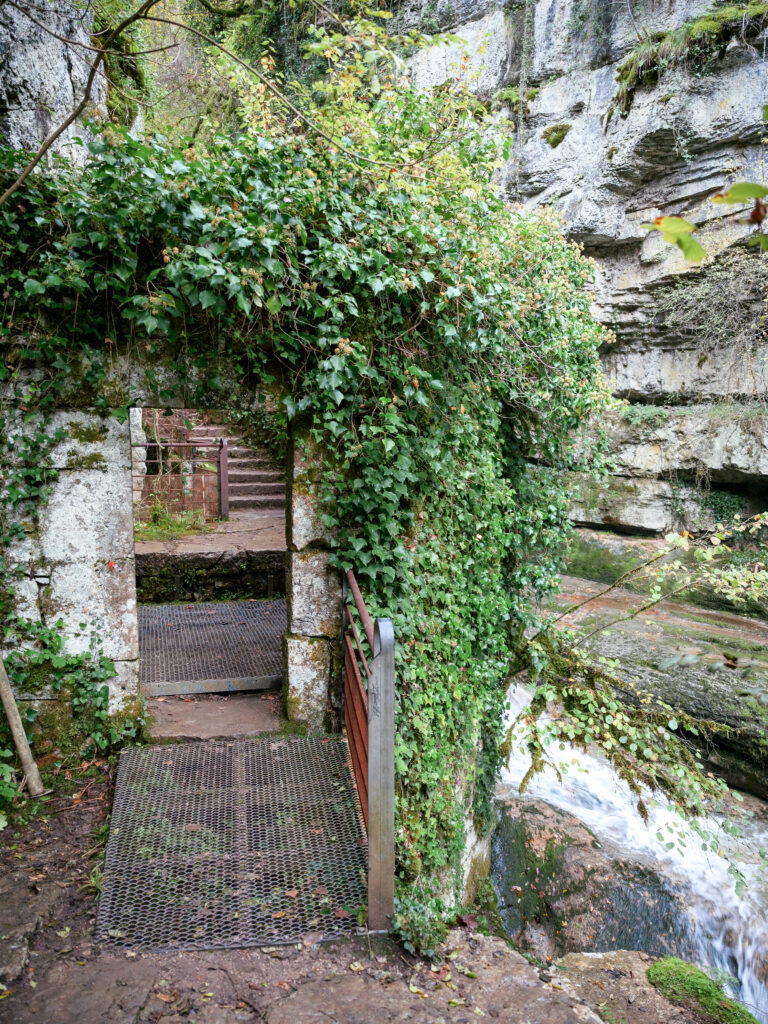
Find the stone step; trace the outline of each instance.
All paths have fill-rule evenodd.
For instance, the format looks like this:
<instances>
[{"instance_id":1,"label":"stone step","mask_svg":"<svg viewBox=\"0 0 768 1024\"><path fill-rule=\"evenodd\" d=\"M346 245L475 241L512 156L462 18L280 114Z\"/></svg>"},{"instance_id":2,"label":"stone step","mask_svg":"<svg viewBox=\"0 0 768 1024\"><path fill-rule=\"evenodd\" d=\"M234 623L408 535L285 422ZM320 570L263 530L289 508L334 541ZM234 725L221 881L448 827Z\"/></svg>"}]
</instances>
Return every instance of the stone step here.
<instances>
[{"instance_id":1,"label":"stone step","mask_svg":"<svg viewBox=\"0 0 768 1024\"><path fill-rule=\"evenodd\" d=\"M285 494L273 494L275 495L255 496L245 496L231 495L229 502L230 510L251 509L285 509Z\"/></svg>"},{"instance_id":2,"label":"stone step","mask_svg":"<svg viewBox=\"0 0 768 1024\"><path fill-rule=\"evenodd\" d=\"M271 469L256 470L250 469L234 468L232 463L230 463L229 470L229 478L230 484L239 483L252 483L256 484L267 483L280 483L284 485L284 476L280 471Z\"/></svg>"},{"instance_id":3,"label":"stone step","mask_svg":"<svg viewBox=\"0 0 768 1024\"><path fill-rule=\"evenodd\" d=\"M255 455L249 458L245 457L228 460L229 469L230 473L244 471L258 471L279 472L279 468L266 458Z\"/></svg>"},{"instance_id":4,"label":"stone step","mask_svg":"<svg viewBox=\"0 0 768 1024\"><path fill-rule=\"evenodd\" d=\"M279 481L268 483L230 482L230 495L244 496L251 495L259 495L278 494L285 495L285 484Z\"/></svg>"}]
</instances>

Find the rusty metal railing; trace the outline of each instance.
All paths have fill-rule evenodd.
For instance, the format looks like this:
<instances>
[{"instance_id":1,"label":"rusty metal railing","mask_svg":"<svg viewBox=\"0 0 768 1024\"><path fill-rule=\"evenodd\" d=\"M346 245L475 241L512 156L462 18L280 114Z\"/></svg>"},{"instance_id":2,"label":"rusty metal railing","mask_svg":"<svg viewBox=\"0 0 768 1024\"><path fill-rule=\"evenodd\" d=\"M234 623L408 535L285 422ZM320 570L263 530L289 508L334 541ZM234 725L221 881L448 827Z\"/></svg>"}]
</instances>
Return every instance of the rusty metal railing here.
<instances>
[{"instance_id":1,"label":"rusty metal railing","mask_svg":"<svg viewBox=\"0 0 768 1024\"><path fill-rule=\"evenodd\" d=\"M160 501L174 512L199 511L208 519L229 517L229 463L228 438L222 438L212 442L160 441L149 440L132 444L132 481L135 518L139 521L147 519L155 501Z\"/></svg>"},{"instance_id":2,"label":"rusty metal railing","mask_svg":"<svg viewBox=\"0 0 768 1024\"><path fill-rule=\"evenodd\" d=\"M368 928L373 931L389 930L394 907L394 632L390 619L382 618L372 621L361 595L355 576L351 570L346 573L344 649L344 714L352 765L368 836ZM354 604L368 647L368 658L352 610Z\"/></svg>"}]
</instances>

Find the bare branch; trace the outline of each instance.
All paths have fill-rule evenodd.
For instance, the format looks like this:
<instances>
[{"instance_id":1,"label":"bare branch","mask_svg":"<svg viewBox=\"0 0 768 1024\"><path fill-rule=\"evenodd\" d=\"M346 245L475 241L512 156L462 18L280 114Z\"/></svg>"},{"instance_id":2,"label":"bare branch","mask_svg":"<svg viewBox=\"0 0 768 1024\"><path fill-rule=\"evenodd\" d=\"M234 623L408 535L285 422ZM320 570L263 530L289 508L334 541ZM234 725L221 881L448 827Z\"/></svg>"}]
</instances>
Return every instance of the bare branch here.
<instances>
[{"instance_id":1,"label":"bare branch","mask_svg":"<svg viewBox=\"0 0 768 1024\"><path fill-rule=\"evenodd\" d=\"M8 4L18 10L43 31L55 39L67 45L91 52L120 56L138 57L172 49L177 47L179 43L173 43L146 50L132 51L128 54L121 50L104 48L84 43L78 40L63 36L55 32L31 14L28 6L17 3L13 0L3 0Z\"/></svg>"},{"instance_id":2,"label":"bare branch","mask_svg":"<svg viewBox=\"0 0 768 1024\"><path fill-rule=\"evenodd\" d=\"M82 113L89 103L95 79L106 53L110 48L116 38L132 24L145 18L151 10L160 0L145 0L138 9L119 23L106 37L104 47L96 56L90 69L82 98L70 114L42 143L32 158L9 188L0 197L0 208L17 191L55 142Z\"/></svg>"}]
</instances>

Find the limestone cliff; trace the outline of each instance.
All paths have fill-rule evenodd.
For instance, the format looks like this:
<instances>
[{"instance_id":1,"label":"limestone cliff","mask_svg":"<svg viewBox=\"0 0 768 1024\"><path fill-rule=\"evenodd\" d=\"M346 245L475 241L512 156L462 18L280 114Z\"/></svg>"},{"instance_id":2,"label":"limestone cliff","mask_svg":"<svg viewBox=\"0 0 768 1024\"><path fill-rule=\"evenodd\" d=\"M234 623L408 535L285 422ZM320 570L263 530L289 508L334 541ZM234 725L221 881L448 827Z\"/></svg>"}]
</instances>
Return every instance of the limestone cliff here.
<instances>
[{"instance_id":1,"label":"limestone cliff","mask_svg":"<svg viewBox=\"0 0 768 1024\"><path fill-rule=\"evenodd\" d=\"M89 48L94 13L88 4L80 8L66 0L55 0L31 7L29 15L0 0L0 141L9 147L25 150L35 149L73 109L82 97L92 56ZM71 160L80 161L85 150L75 139L84 135L84 124L76 122L58 139L55 147ZM107 91L106 77L100 75L92 92L91 114L105 108Z\"/></svg>"},{"instance_id":2,"label":"limestone cliff","mask_svg":"<svg viewBox=\"0 0 768 1024\"><path fill-rule=\"evenodd\" d=\"M714 205L708 197L733 180L766 180L764 105L768 102L768 22L746 23L705 60L687 55L660 62L655 85L638 84L625 111L615 107L618 70L641 39L682 26L712 9L712 0L629 1L617 5L604 0L528 0L525 6L500 0L439 0L422 8L418 15L425 30L452 31L464 41L419 52L413 62L414 80L426 87L464 73L479 97L514 125L515 155L502 172L501 186L510 199L532 207L548 204L562 212L568 233L597 259L595 302L598 314L614 331L617 342L604 352L604 364L617 396L642 404L614 417L609 425L617 458L617 477L598 493L582 495L573 513L576 521L655 533L683 523L693 526L707 521L706 505L742 501L745 508L768 506L768 418L759 405L768 395L768 343L765 302L768 291L768 261L744 245L751 228L731 208ZM639 226L655 216L675 214L695 222L710 257L700 270L685 262L680 252ZM710 486L728 497L705 496Z\"/></svg>"}]
</instances>

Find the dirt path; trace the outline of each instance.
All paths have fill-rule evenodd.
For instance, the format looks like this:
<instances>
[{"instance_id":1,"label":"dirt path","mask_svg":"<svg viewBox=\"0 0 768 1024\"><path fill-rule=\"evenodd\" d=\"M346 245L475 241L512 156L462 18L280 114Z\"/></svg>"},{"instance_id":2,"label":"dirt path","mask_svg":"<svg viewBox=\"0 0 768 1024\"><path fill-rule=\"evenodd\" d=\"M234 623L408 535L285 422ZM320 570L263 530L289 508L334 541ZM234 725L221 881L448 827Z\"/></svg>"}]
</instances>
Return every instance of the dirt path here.
<instances>
[{"instance_id":1,"label":"dirt path","mask_svg":"<svg viewBox=\"0 0 768 1024\"><path fill-rule=\"evenodd\" d=\"M698 1018L661 1000L645 981L643 965L634 973L617 973L611 961L605 964L606 978L626 977L626 990L614 981L609 1001L600 975L595 986L589 979L603 968L592 957L588 973L534 966L500 940L463 927L452 931L438 965L415 959L388 938L362 935L346 941L321 942L319 933L307 934L298 946L197 953L146 954L98 948L92 937L97 898L87 883L96 863L89 852L104 835L110 798L108 771L103 765L100 776L79 787L74 797L51 799L46 806L47 819L3 834L0 860L0 1024L330 1024L406 1024L469 1024L483 1017L512 1024L598 1024L618 1018L597 1014L598 1006L622 1009L625 1024L693 1024Z\"/></svg>"}]
</instances>

